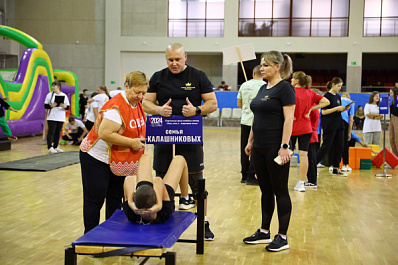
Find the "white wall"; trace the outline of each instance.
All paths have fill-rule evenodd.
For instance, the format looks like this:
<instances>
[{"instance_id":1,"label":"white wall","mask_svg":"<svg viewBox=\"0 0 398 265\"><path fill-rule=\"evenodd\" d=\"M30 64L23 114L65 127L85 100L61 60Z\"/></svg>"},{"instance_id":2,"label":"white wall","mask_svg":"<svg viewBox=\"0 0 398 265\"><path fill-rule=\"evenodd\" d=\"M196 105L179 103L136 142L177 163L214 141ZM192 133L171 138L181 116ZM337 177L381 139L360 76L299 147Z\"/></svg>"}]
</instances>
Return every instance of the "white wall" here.
<instances>
[{"instance_id":1,"label":"white wall","mask_svg":"<svg viewBox=\"0 0 398 265\"><path fill-rule=\"evenodd\" d=\"M350 0L350 12L349 37L242 37L238 38L238 0L228 0L225 6L225 32L223 38L170 38L166 36L161 37L157 36L121 36L121 23L120 19L121 9L121 0L106 0L106 24L105 79L106 84L113 89L110 80L119 80L121 73L121 63L122 53L127 52L163 53L167 45L173 42L179 42L183 44L188 53L211 55L212 54L222 54L222 48L249 43L253 43L254 48L257 53L260 53L271 50L277 50L289 53L347 53L347 66L351 65L351 61L356 61L359 68L362 63L362 53L398 53L398 37L362 37L363 17L363 7L364 1ZM350 69L350 72L354 71L355 75L347 81L347 87L352 91L356 91L360 89L361 79L357 72L361 68ZM165 67L165 62L163 66L159 66L159 70ZM219 67L222 68L222 61Z\"/></svg>"},{"instance_id":2,"label":"white wall","mask_svg":"<svg viewBox=\"0 0 398 265\"><path fill-rule=\"evenodd\" d=\"M136 52L121 52L121 74L119 78L119 86L123 85L124 79L124 74L135 71L140 71L145 73L149 78L156 72L166 67L166 61L164 53L158 53Z\"/></svg>"}]
</instances>

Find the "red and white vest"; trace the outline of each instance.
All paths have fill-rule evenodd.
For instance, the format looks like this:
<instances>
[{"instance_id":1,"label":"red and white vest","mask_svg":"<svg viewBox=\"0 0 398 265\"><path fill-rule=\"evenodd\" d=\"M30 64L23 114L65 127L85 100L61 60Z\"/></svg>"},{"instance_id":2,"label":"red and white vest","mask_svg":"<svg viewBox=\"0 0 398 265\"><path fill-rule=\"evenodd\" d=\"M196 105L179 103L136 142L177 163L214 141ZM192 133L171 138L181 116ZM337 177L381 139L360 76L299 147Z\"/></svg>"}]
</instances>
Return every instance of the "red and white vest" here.
<instances>
[{"instance_id":1,"label":"red and white vest","mask_svg":"<svg viewBox=\"0 0 398 265\"><path fill-rule=\"evenodd\" d=\"M103 118L104 111L111 109L118 109L122 119L122 125L118 132L120 135L131 138L145 138L146 134L146 117L141 102L137 102L137 107L133 108L120 93L104 104L95 122L93 127L85 138L79 148L84 152L88 152L92 146L99 140L98 131ZM138 162L141 155L144 154L144 149L137 151L134 150L130 147L126 146L112 145L110 149L110 158L108 162L111 170L115 175L122 176L133 175L137 174Z\"/></svg>"}]
</instances>

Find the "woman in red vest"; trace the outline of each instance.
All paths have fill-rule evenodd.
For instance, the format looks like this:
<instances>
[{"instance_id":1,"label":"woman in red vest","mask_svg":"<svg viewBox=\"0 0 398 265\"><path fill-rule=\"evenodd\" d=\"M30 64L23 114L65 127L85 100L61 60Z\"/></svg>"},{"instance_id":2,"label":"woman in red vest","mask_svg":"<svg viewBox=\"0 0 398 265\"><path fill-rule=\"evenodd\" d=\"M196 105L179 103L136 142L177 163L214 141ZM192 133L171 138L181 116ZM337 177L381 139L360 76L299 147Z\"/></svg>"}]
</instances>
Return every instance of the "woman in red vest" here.
<instances>
[{"instance_id":1,"label":"woman in red vest","mask_svg":"<svg viewBox=\"0 0 398 265\"><path fill-rule=\"evenodd\" d=\"M106 102L100 111L93 127L80 146L80 157L83 187L83 198L84 200L83 211L85 234L99 224L100 216L100 211L106 199L106 219L110 218L115 210L121 208L123 193L123 185L125 176L136 174L140 156L144 153L144 145L146 133L146 117L141 102L148 88L148 78L143 72L136 72L126 73L125 90Z\"/></svg>"}]
</instances>

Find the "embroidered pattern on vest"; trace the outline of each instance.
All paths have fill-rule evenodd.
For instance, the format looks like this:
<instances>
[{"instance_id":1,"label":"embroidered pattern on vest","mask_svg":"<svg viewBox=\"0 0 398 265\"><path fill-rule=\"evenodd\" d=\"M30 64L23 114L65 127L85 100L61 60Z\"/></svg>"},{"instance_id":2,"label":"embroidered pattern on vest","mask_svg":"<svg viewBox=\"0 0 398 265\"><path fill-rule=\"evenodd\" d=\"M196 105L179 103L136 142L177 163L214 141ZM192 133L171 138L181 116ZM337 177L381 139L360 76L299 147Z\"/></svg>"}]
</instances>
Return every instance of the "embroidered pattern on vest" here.
<instances>
[{"instance_id":1,"label":"embroidered pattern on vest","mask_svg":"<svg viewBox=\"0 0 398 265\"><path fill-rule=\"evenodd\" d=\"M138 161L135 162L135 164L133 160L131 163L126 162L122 163L121 162L115 163L113 160L110 165L110 167L112 171L115 175L123 176L132 175L136 175L137 173L138 165Z\"/></svg>"}]
</instances>

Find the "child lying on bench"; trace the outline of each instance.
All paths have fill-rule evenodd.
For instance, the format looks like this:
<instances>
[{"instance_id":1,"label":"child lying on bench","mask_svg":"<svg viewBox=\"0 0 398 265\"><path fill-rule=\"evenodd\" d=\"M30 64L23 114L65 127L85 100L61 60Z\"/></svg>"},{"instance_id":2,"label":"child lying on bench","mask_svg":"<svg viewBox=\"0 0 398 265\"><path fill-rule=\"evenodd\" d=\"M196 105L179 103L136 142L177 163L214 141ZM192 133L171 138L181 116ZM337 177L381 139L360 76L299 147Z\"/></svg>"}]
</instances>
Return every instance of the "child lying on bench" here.
<instances>
[{"instance_id":1,"label":"child lying on bench","mask_svg":"<svg viewBox=\"0 0 398 265\"><path fill-rule=\"evenodd\" d=\"M180 184L181 196L188 199L188 171L185 159L181 156L175 156L170 164L167 172L163 179L159 177L152 178L152 172L150 156L144 153L139 160L137 175L137 184L136 186L134 176L126 176L124 184L124 193L125 201L123 204L123 209L129 221L142 224L159 223L164 223L170 218L175 209L174 198L176 189Z\"/></svg>"}]
</instances>

